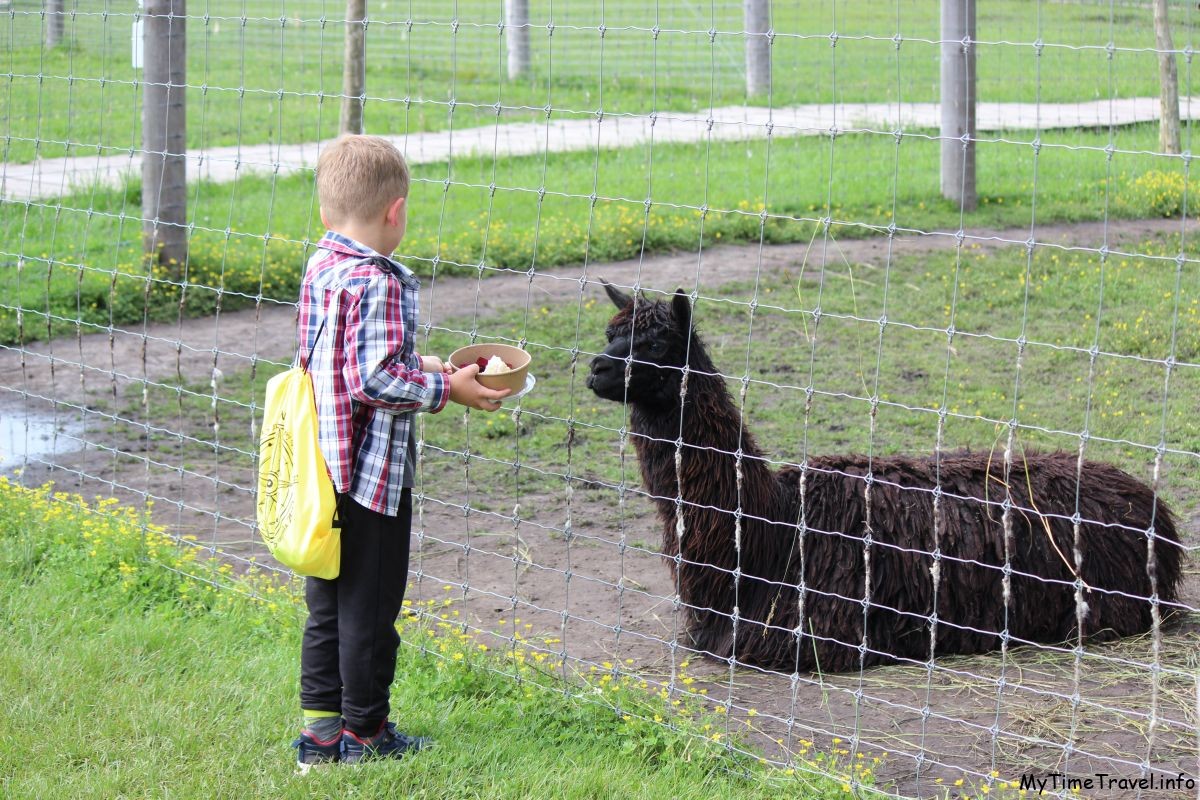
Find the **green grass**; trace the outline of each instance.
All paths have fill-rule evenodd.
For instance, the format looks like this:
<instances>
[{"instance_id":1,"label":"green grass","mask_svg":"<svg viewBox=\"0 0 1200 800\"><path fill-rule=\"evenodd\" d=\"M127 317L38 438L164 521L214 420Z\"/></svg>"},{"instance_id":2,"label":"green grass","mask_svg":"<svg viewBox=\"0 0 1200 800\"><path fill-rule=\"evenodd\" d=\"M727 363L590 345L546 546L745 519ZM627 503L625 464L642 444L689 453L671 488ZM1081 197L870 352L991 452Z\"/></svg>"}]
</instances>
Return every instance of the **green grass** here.
<instances>
[{"instance_id":1,"label":"green grass","mask_svg":"<svg viewBox=\"0 0 1200 800\"><path fill-rule=\"evenodd\" d=\"M1139 125L1112 131L1041 131L1036 155L1031 131L979 143L980 210L964 216L939 194L939 145L930 132L912 130L897 144L889 134L650 146L499 160L476 156L417 167L409 237L399 252L420 274L472 272L480 266L516 270L632 258L645 251L691 251L721 241L807 242L825 218L839 238L874 235L886 230L942 230L1179 214L1187 186L1178 160L1148 155L1158 146L1155 126ZM457 29L445 4L415 0L373 7L372 85L387 87L387 96L368 104L371 130L392 133L477 124L494 118L493 103L505 105L505 119L542 118L541 108L632 113L744 102L737 37L706 34L741 28L737 4L706 10L687 4L610 3L602 7L553 5L554 37L535 31L538 71L528 82L502 79L494 2L456 2ZM80 187L58 200L0 203L0 343L29 342L58 335L245 306L260 298L293 302L306 249L321 232L310 176L283 178L245 177L231 184L195 183L189 198L190 262L147 271L142 265L140 185L135 180L121 190ZM259 3L251 15L231 0L215 0L191 11L190 146L310 140L333 133L338 104L321 99L340 86L340 25L319 23L322 9ZM83 2L67 25L69 46L49 50L40 45L40 4L19 0L0 22L8 28L7 81L0 89L0 134L6 163L138 145L137 75L128 64L128 16ZM936 99L937 28L934 5L906 0L878 8L823 0L775 8L777 82L770 103ZM987 4L981 23L980 99L1082 99L1155 93L1149 13L1065 4L1039 4L1037 14L1015 0ZM539 27L550 20L551 3L534 2L532 18ZM656 24L661 30L658 50L649 55L645 39ZM1110 66L1105 50L1083 48L1111 40L1118 46ZM606 26L605 59L593 38L601 21ZM1027 43L1040 38L1047 46L1038 60ZM697 68L714 80L697 84Z\"/></svg>"},{"instance_id":2,"label":"green grass","mask_svg":"<svg viewBox=\"0 0 1200 800\"><path fill-rule=\"evenodd\" d=\"M1038 249L1029 261L1023 246L966 249L960 262L951 249L896 259L890 267L846 262L834 252L827 268L764 274L757 286L706 277L696 321L735 396L742 375L749 379L745 411L751 429L771 459L795 464L808 453L859 452L886 454L933 452L941 432L943 448L1003 449L1010 420L1016 420L1016 447L1077 451L1082 431L1088 431L1087 457L1116 463L1149 482L1158 444L1165 446L1159 486L1180 512L1190 512L1200 501L1191 485L1200 433L1193 400L1200 391L1200 296L1193 262L1177 270L1178 239L1167 236L1112 243L1145 255L1101 260L1096 253ZM528 341L539 385L523 402L519 419L506 414L462 416L459 409L424 419L424 490L435 496L456 495L464 478L462 452L471 452L470 484L500 497L560 495L567 475L572 481L639 484L632 447L621 448L618 431L625 423L620 405L597 400L583 384L590 356L604 347L603 330L614 309L598 290L581 304L541 304L483 321L445 317L418 349L443 356L465 343L474 324L484 340ZM274 368L260 365L256 373L227 373L221 384L222 445L236 450L221 455L222 464L251 468L250 410ZM212 400L210 386L197 384L181 399L172 389L149 387L150 406L142 409L140 390L130 395L128 417L162 422L208 441ZM1177 363L1167 384L1165 362L1172 355ZM1018 371L1017 339L1027 340ZM576 346L582 351L574 368L570 351ZM952 324L957 333L948 347L946 331Z\"/></svg>"},{"instance_id":3,"label":"green grass","mask_svg":"<svg viewBox=\"0 0 1200 800\"><path fill-rule=\"evenodd\" d=\"M519 647L506 653L485 652L469 637L427 621L448 608L449 600L403 616L400 625L405 640L392 693L394 713L408 729L435 736L438 746L421 757L294 776L294 754L287 745L296 732L300 609L289 587L279 588L259 574L235 577L227 566L205 561L143 524L138 514L101 501L86 509L81 498L18 488L0 478L0 617L6 631L0 671L0 790L6 798L100 797L261 798L353 797L508 798L678 797L823 798L843 795L844 769L833 766L834 778L815 778L801 770L775 770L712 741L702 717L680 713L631 678L599 681L600 700L584 681L565 683L533 656L542 652Z\"/></svg>"},{"instance_id":4,"label":"green grass","mask_svg":"<svg viewBox=\"0 0 1200 800\"><path fill-rule=\"evenodd\" d=\"M937 3L910 0L873 4L819 0L775 4L772 11L774 79L771 96L745 96L741 3L530 2L532 74L516 81L506 78L503 39L498 32L502 5L494 0L411 0L373 5L368 33L367 122L369 132L395 134L484 124L494 120L498 103L507 119L536 119L548 105L561 112L637 114L743 103L932 102L938 100L939 22ZM338 122L343 26L334 21L342 10L315 3L210 1L191 7L188 23L189 147L308 141L335 134ZM116 10L98 0L79 3L67 26L66 45L52 50L42 46L40 2L15 0L12 11L0 16L0 35L8 46L0 67L7 79L0 89L0 148L9 163L139 146L140 72L130 66L132 8ZM982 101L1073 101L1158 95L1157 64L1150 8L1041 2L1034 11L1026 0L994 0L979 7L978 97ZM1176 49L1194 46L1195 6L1173 7ZM1181 96L1193 93L1188 68L1180 63Z\"/></svg>"},{"instance_id":5,"label":"green grass","mask_svg":"<svg viewBox=\"0 0 1200 800\"><path fill-rule=\"evenodd\" d=\"M502 160L475 157L416 167L408 237L397 252L420 274L473 274L480 266L524 271L571 263L632 259L643 251L696 251L699 247L727 241L807 242L823 218L838 238L878 235L894 224L898 230L957 230L960 220L967 229L1179 214L1188 184L1178 163L1144 153L1156 146L1156 127L1146 124L1117 131L1111 165L1101 150L1110 142L1109 134L1083 131L1043 133L1044 148L1000 142L979 145L980 207L965 217L938 193L938 142L916 135L897 144L890 136L849 135L838 138L672 145ZM170 268L157 268L149 291L141 262L140 187L82 192L55 201L0 204L0 299L0 342L30 341L97 325L138 323L144 318L165 319L252 304L259 297L294 303L307 246L322 234L310 177L249 177L230 184L197 183L188 201L193 228L185 291L168 283ZM26 312L18 329L17 306Z\"/></svg>"},{"instance_id":6,"label":"green grass","mask_svg":"<svg viewBox=\"0 0 1200 800\"><path fill-rule=\"evenodd\" d=\"M1015 420L1017 447L1078 450L1081 431L1089 431L1088 458L1111 461L1150 481L1155 446L1166 445L1161 486L1182 510L1200 500L1189 487L1200 442L1193 401L1200 388L1200 297L1193 264L1177 276L1175 262L1123 257L1102 265L1096 254L1037 251L1029 263L1021 246L992 251L969 249L957 265L952 251L898 259L889 269L834 260L823 271L763 275L758 285L704 284L721 302L699 301L696 321L736 398L741 377L749 379L745 415L769 457L796 464L809 453L868 452L883 454L931 452L937 442L940 412L944 407L943 447L1004 448L1009 420ZM620 406L596 400L582 384L589 355L603 348L602 330L613 309L602 296L586 302L580 316L578 345L585 351L577 375L572 375L569 350L576 344L575 308L535 307L527 319L518 314L480 326L486 336L529 340L540 383L524 402L519 425L504 417L474 416L466 427L427 423L426 440L453 453L469 450L496 463L472 466L472 480L482 487L503 479L515 491L553 490L557 475L637 484L631 448L621 452L617 431L624 423ZM1171 258L1179 244L1168 237L1136 243L1138 252ZM463 334L450 331L433 336L428 352L445 353L463 341ZM506 464L516 461L549 473L542 479L531 469L515 476ZM1171 354L1179 362L1166 388L1164 362ZM447 458L444 469L461 477L461 466ZM1017 338L1028 340L1018 371ZM952 324L958 333L948 348L946 330ZM1098 353L1093 367L1088 354L1094 344ZM750 301L761 304L751 319ZM815 393L806 410L805 391Z\"/></svg>"},{"instance_id":7,"label":"green grass","mask_svg":"<svg viewBox=\"0 0 1200 800\"><path fill-rule=\"evenodd\" d=\"M427 652L405 647L395 695L415 729L443 742L428 758L358 770L333 770L301 782L290 774L299 616L293 598L252 580L258 602L219 564L185 559L139 524L4 490L0 492L0 619L9 633L0 666L0 792L4 797L156 796L168 785L177 797L430 796L831 797L841 785L802 781L704 744L703 722L647 723L658 712L627 686L628 721L607 705L579 702L535 670L515 680L518 667L409 619L406 640L435 634ZM1076 450L1086 428L1088 457L1112 461L1149 480L1157 446L1164 448L1160 487L1179 511L1200 507L1193 485L1200 434L1193 401L1200 386L1200 295L1192 245L1164 237L1120 243L1132 258L1018 247L900 258L886 270L832 258L826 268L769 275L757 286L705 276L704 291L736 302L700 301L696 316L719 367L734 379L749 377L746 413L770 458L794 463L810 452L928 452L934 447L1002 447L1013 419L1018 447ZM938 143L913 130L898 145L886 134L646 147L498 161L476 156L416 168L410 232L399 254L422 275L537 268L733 242L808 242L828 227L835 241L899 230L958 230L1180 214L1188 186L1176 161L1157 157L1154 125L1103 131L1042 131L1036 160L1030 131L979 144L980 210L963 216L938 193ZM373 3L366 125L374 133L438 130L504 120L544 119L544 111L632 113L738 104L937 100L936 3L775 3L775 85L770 98L744 96L739 4L554 3L554 37L546 35L551 3L533 0L535 73L520 82L505 79L494 0ZM78 190L58 200L0 205L0 344L269 301L294 302L306 247L320 234L310 177L191 186L192 251L181 285L165 267L147 276L141 262L140 188ZM459 492L468 448L471 481L504 496L562 495L564 479L638 484L632 451L620 446L621 408L594 399L581 377L612 310L598 293L580 308L537 305L481 324L484 337L529 341L540 383L518 416L450 413L425 420L424 490L437 497ZM342 29L303 4L247 4L216 0L190 8L189 147L316 140L336 132ZM0 151L6 163L134 149L140 141L138 74L129 67L129 16L83 1L67 30L73 44L51 51L39 46L40 3L18 0L1 18ZM1063 102L1158 93L1149 8L1088 5L999 0L980 5L979 100ZM211 388L205 384L140 396L115 412L205 439L211 435ZM250 410L272 368L224 376L220 389L222 463L250 468ZM464 342L472 320L444 318L421 350L443 355ZM1176 17L1176 48L1190 46L1195 10ZM165 440L162 457L194 458L203 446ZM1181 94L1192 94L1190 72L1181 64ZM573 373L570 349L585 351Z\"/></svg>"}]
</instances>

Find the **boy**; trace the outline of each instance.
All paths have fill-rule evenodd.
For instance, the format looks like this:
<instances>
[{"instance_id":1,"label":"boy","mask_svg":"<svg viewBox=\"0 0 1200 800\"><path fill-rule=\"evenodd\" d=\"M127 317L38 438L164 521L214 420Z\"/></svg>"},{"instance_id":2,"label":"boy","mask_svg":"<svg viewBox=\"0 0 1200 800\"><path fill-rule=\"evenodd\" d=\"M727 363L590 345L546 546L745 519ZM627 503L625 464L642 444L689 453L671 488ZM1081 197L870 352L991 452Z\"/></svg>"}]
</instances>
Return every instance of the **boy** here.
<instances>
[{"instance_id":1,"label":"boy","mask_svg":"<svg viewBox=\"0 0 1200 800\"><path fill-rule=\"evenodd\" d=\"M477 365L460 369L414 353L419 282L407 268L390 258L406 232L409 173L403 157L393 145L381 137L345 135L325 148L317 161L317 186L322 223L329 229L308 263L301 287L298 339L302 358L312 352L310 367L318 410L320 443L337 495L341 528L341 569L336 580L306 579L307 620L302 643L300 698L305 727L295 743L302 772L314 764L400 756L421 748L427 741L397 732L387 715L399 639L395 626L406 588L412 506L415 412L439 412L449 400L473 408L495 411L508 391L491 390L476 382Z\"/></svg>"}]
</instances>

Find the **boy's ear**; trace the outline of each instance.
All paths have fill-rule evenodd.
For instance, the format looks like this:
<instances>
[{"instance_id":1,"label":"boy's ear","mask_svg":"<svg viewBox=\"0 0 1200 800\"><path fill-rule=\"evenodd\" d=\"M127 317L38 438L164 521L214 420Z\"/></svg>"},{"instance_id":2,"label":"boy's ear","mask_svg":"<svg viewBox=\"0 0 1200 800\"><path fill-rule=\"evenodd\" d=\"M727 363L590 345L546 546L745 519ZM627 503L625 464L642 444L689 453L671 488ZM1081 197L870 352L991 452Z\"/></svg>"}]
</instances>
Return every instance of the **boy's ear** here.
<instances>
[{"instance_id":1,"label":"boy's ear","mask_svg":"<svg viewBox=\"0 0 1200 800\"><path fill-rule=\"evenodd\" d=\"M324 209L320 207L319 212L322 225L327 229L332 229Z\"/></svg>"},{"instance_id":2,"label":"boy's ear","mask_svg":"<svg viewBox=\"0 0 1200 800\"><path fill-rule=\"evenodd\" d=\"M390 203L386 210L385 222L392 227L398 224L402 216L406 202L406 197L399 197Z\"/></svg>"}]
</instances>

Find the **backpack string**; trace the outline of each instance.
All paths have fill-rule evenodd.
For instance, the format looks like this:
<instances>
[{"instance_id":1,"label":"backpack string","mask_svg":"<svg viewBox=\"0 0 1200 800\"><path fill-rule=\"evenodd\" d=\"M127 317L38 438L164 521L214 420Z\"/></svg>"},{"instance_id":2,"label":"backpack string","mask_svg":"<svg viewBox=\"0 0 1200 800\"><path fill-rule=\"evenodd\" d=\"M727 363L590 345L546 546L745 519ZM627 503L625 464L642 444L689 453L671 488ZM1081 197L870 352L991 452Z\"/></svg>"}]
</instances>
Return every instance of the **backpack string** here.
<instances>
[{"instance_id":1,"label":"backpack string","mask_svg":"<svg viewBox=\"0 0 1200 800\"><path fill-rule=\"evenodd\" d=\"M307 372L311 363L318 341L327 321L327 317L323 315L322 320L306 360L301 360L300 365L301 369L305 372Z\"/></svg>"},{"instance_id":2,"label":"backpack string","mask_svg":"<svg viewBox=\"0 0 1200 800\"><path fill-rule=\"evenodd\" d=\"M318 342L327 322L327 317L323 317L309 352L307 359L300 362L300 368L307 373ZM345 493L335 492L335 506L333 519L331 525L334 530L340 530L342 526L342 515L341 511Z\"/></svg>"}]
</instances>

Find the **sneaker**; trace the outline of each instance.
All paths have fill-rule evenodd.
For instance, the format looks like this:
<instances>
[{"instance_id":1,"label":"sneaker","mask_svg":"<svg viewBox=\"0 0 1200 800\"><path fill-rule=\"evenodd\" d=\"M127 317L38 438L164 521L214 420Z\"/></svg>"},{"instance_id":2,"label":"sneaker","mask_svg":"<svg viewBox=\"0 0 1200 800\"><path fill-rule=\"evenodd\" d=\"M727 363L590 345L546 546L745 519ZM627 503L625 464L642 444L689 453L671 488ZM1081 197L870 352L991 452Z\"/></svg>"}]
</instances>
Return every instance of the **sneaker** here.
<instances>
[{"instance_id":1,"label":"sneaker","mask_svg":"<svg viewBox=\"0 0 1200 800\"><path fill-rule=\"evenodd\" d=\"M306 774L311 767L338 762L341 758L341 735L336 736L326 741L318 740L305 729L291 745L297 749L297 766L299 774Z\"/></svg>"},{"instance_id":2,"label":"sneaker","mask_svg":"<svg viewBox=\"0 0 1200 800\"><path fill-rule=\"evenodd\" d=\"M388 758L400 758L407 754L427 748L432 744L432 740L426 737L413 737L397 732L394 723L384 722L378 733L370 737L361 737L348 730L344 730L341 741L341 762L354 764L364 760Z\"/></svg>"}]
</instances>

